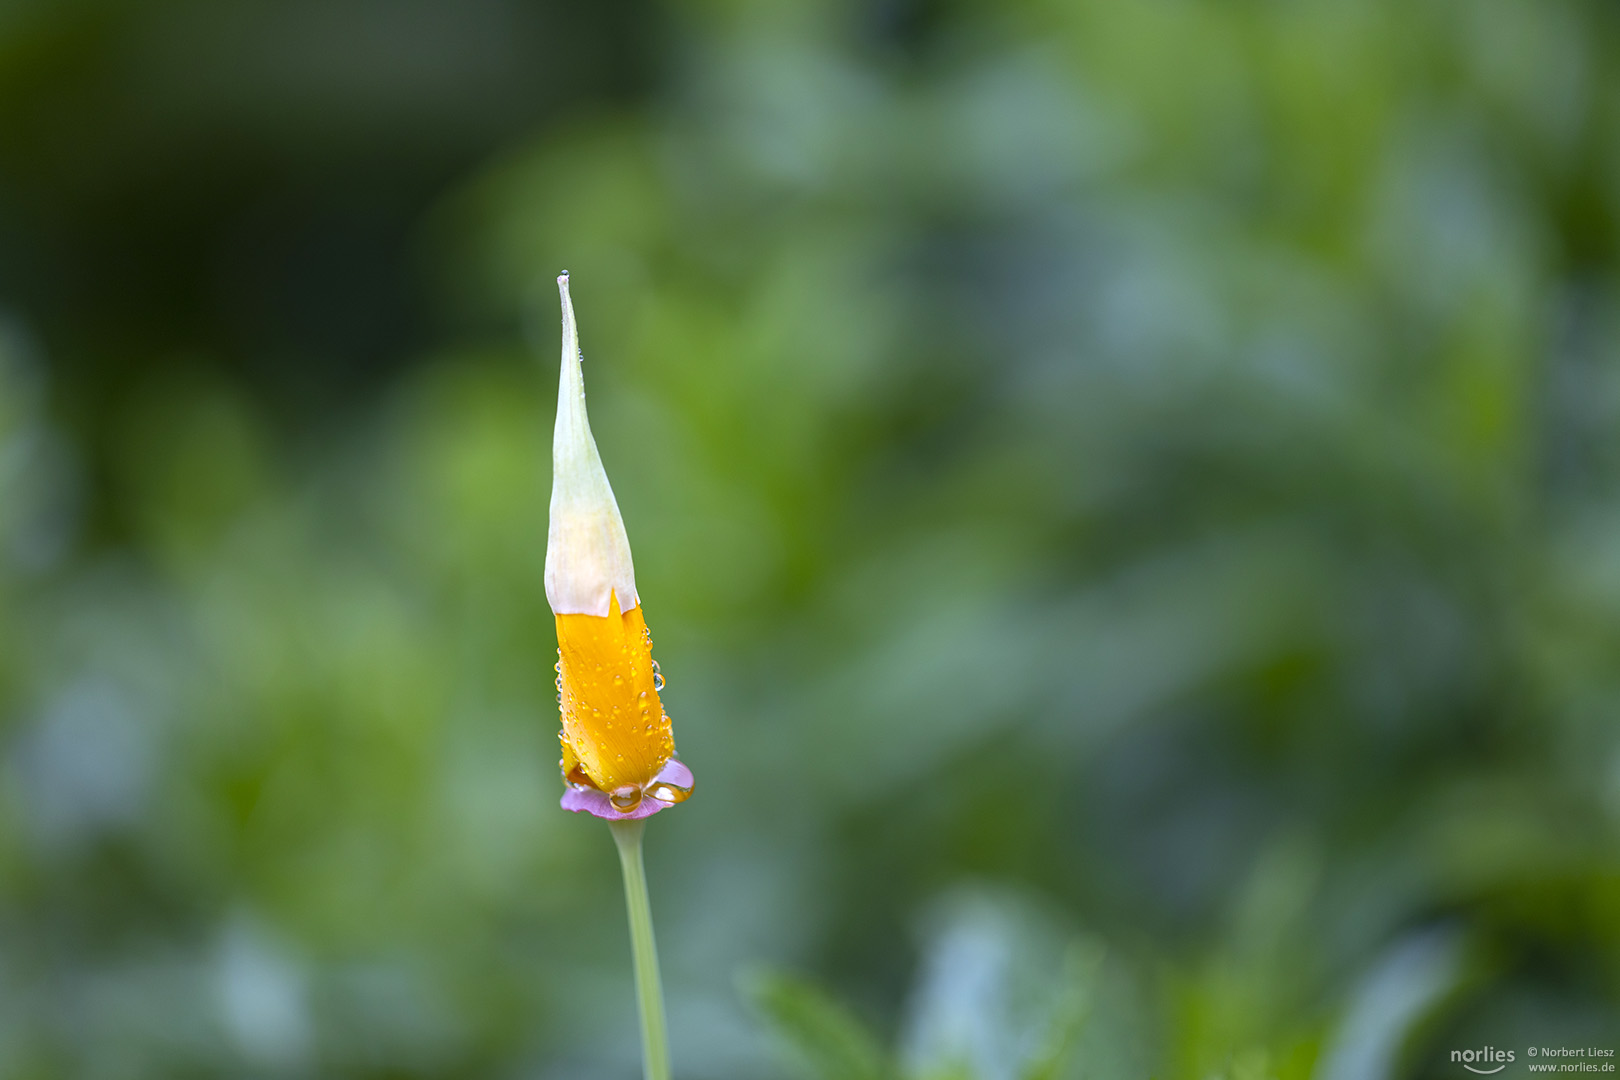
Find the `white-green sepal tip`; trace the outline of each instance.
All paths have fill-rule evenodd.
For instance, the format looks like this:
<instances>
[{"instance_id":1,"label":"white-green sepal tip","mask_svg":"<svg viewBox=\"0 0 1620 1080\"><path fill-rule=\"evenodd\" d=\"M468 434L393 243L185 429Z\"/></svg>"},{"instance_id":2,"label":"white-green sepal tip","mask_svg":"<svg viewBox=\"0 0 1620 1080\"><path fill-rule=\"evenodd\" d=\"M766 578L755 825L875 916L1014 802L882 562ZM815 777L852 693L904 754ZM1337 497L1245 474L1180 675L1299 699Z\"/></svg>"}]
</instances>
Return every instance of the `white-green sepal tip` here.
<instances>
[{"instance_id":1,"label":"white-green sepal tip","mask_svg":"<svg viewBox=\"0 0 1620 1080\"><path fill-rule=\"evenodd\" d=\"M615 592L622 612L638 606L631 553L623 522L591 432L586 407L578 333L565 270L557 279L562 309L562 343L558 401L553 446L553 475L545 575L546 596L555 614L609 615Z\"/></svg>"}]
</instances>

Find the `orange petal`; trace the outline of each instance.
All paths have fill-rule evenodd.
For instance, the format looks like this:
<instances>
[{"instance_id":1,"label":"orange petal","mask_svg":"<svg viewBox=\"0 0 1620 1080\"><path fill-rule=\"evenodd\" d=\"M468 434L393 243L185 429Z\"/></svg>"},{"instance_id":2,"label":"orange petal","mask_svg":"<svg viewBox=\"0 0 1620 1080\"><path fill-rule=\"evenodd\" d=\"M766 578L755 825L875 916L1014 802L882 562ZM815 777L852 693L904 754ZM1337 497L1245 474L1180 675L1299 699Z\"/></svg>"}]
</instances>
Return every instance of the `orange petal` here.
<instances>
[{"instance_id":1,"label":"orange petal","mask_svg":"<svg viewBox=\"0 0 1620 1080\"><path fill-rule=\"evenodd\" d=\"M559 653L564 774L577 783L582 777L601 791L611 793L625 787L645 788L658 774L674 752L670 720L663 711L655 681L650 639L640 605L621 613L615 593L607 616L564 614L556 616Z\"/></svg>"}]
</instances>

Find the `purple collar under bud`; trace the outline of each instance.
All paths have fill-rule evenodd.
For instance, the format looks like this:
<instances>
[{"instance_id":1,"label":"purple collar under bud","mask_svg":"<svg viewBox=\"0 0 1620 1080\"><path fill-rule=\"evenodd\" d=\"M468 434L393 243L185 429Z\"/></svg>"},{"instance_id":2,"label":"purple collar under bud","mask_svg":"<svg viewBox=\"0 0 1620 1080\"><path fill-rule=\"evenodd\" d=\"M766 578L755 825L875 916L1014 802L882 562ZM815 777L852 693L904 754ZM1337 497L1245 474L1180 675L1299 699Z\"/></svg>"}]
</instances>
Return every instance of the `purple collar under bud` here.
<instances>
[{"instance_id":1,"label":"purple collar under bud","mask_svg":"<svg viewBox=\"0 0 1620 1080\"><path fill-rule=\"evenodd\" d=\"M684 800L694 785L693 773L677 758L672 757L642 794L638 802L631 808L620 810L607 793L585 785L569 785L559 802L563 809L574 812L583 812L608 821L629 821L640 820L671 807Z\"/></svg>"}]
</instances>

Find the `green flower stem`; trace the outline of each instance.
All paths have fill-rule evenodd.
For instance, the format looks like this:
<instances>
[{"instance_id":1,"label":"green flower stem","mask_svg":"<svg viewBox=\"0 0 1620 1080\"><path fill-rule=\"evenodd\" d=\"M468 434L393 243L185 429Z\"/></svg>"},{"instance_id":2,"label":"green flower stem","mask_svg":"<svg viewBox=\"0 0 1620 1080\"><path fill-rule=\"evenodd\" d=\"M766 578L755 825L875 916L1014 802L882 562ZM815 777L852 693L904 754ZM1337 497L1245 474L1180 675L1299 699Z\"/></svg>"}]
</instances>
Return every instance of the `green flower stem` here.
<instances>
[{"instance_id":1,"label":"green flower stem","mask_svg":"<svg viewBox=\"0 0 1620 1080\"><path fill-rule=\"evenodd\" d=\"M662 990L642 853L642 840L645 821L609 822L619 852L624 881L642 1034L644 1073L645 1080L670 1080L671 1076Z\"/></svg>"}]
</instances>

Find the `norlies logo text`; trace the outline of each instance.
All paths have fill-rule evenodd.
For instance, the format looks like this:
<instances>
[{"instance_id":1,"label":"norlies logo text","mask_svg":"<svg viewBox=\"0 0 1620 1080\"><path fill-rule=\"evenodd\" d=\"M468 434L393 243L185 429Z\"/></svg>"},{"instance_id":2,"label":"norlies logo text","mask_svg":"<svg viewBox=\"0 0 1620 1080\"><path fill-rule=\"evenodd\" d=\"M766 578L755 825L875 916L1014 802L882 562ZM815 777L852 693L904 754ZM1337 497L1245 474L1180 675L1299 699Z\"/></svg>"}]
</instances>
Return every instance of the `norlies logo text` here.
<instances>
[{"instance_id":1,"label":"norlies logo text","mask_svg":"<svg viewBox=\"0 0 1620 1080\"><path fill-rule=\"evenodd\" d=\"M1477 1074L1488 1075L1502 1071L1507 1064L1515 1060L1515 1053L1510 1050L1499 1050L1488 1046L1481 1049L1455 1050L1451 1051L1451 1061L1463 1064L1464 1068ZM1483 1066L1495 1065L1493 1067L1475 1067L1475 1062Z\"/></svg>"}]
</instances>

